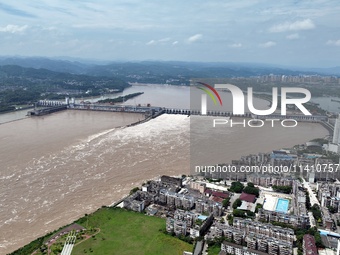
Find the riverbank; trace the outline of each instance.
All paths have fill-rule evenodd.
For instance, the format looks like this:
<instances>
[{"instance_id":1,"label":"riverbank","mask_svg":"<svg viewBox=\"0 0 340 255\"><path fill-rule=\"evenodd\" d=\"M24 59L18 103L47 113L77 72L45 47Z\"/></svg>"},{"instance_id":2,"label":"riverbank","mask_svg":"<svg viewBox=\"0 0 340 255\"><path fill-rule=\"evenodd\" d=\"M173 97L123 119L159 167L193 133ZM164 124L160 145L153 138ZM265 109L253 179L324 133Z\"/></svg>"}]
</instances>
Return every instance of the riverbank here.
<instances>
[{"instance_id":1,"label":"riverbank","mask_svg":"<svg viewBox=\"0 0 340 255\"><path fill-rule=\"evenodd\" d=\"M193 250L193 245L180 240L164 233L165 231L166 222L164 218L153 217L119 208L106 207L102 207L92 213L85 215L70 225L61 228L58 232L65 230L64 235L76 224L77 229L86 228L85 233L78 232L76 241L71 254L81 254L88 253L100 255L105 254L109 254L114 246L116 254L140 254L141 250L149 254L181 254L185 250ZM49 240L56 234L50 234L22 248L20 252L18 251L11 253L10 255L32 254L40 255L45 254L40 251L40 246L49 247L55 250L60 251L64 245L66 239L61 236L57 239ZM126 239L133 239L133 245L127 245ZM87 233L87 236L83 236ZM43 244L48 243L48 245Z\"/></svg>"},{"instance_id":2,"label":"riverbank","mask_svg":"<svg viewBox=\"0 0 340 255\"><path fill-rule=\"evenodd\" d=\"M116 98L100 100L97 101L97 103L108 103L112 104L119 103L123 103L128 100L138 96L144 94L144 92L135 92L137 93L127 94L129 95L120 96Z\"/></svg>"},{"instance_id":3,"label":"riverbank","mask_svg":"<svg viewBox=\"0 0 340 255\"><path fill-rule=\"evenodd\" d=\"M11 113L25 110L32 109L35 107L33 106L29 106L25 107L22 107L18 109L15 109L6 111L2 111L1 110L0 115L3 114Z\"/></svg>"}]
</instances>

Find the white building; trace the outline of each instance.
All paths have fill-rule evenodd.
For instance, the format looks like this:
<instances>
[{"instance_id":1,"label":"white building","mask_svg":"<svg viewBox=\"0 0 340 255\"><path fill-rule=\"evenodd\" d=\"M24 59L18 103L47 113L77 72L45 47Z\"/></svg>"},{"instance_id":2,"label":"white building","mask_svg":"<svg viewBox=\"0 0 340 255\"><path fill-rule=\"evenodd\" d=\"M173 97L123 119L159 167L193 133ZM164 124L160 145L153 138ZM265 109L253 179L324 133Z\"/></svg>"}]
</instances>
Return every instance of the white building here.
<instances>
[{"instance_id":1,"label":"white building","mask_svg":"<svg viewBox=\"0 0 340 255\"><path fill-rule=\"evenodd\" d=\"M339 146L340 142L340 113L338 117L336 120L334 128L333 137L332 143L334 144L338 144Z\"/></svg>"},{"instance_id":2,"label":"white building","mask_svg":"<svg viewBox=\"0 0 340 255\"><path fill-rule=\"evenodd\" d=\"M340 153L340 113L338 117L336 120L334 128L333 135L332 143L329 143L326 147L327 150L336 153Z\"/></svg>"}]
</instances>

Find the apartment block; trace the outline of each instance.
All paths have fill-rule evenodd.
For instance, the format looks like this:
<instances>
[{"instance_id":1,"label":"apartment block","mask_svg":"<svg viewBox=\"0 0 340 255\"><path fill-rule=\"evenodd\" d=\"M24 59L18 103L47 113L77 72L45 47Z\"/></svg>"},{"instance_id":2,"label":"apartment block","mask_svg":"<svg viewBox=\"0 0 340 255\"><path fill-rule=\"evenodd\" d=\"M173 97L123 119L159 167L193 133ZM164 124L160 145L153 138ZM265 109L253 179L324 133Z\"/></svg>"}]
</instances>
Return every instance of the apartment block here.
<instances>
[{"instance_id":1,"label":"apartment block","mask_svg":"<svg viewBox=\"0 0 340 255\"><path fill-rule=\"evenodd\" d=\"M314 237L308 234L307 234L303 236L303 254L306 255L318 255L318 251L316 245L315 246L315 241Z\"/></svg>"},{"instance_id":2,"label":"apartment block","mask_svg":"<svg viewBox=\"0 0 340 255\"><path fill-rule=\"evenodd\" d=\"M258 211L258 218L260 221L269 222L280 222L284 223L289 224L295 227L302 228L306 229L310 227L309 215L292 215L284 213L282 213L274 211L269 211L262 208L261 207Z\"/></svg>"}]
</instances>

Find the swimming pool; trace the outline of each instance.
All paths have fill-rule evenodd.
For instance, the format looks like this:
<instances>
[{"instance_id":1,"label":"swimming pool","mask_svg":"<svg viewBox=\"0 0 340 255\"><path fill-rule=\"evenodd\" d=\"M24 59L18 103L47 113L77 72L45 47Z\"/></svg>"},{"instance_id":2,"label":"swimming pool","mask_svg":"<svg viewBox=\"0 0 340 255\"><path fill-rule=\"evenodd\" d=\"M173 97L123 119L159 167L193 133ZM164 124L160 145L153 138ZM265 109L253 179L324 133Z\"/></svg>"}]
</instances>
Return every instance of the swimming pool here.
<instances>
[{"instance_id":1,"label":"swimming pool","mask_svg":"<svg viewBox=\"0 0 340 255\"><path fill-rule=\"evenodd\" d=\"M287 213L289 205L289 200L281 198L278 198L276 207L275 211L280 212Z\"/></svg>"}]
</instances>

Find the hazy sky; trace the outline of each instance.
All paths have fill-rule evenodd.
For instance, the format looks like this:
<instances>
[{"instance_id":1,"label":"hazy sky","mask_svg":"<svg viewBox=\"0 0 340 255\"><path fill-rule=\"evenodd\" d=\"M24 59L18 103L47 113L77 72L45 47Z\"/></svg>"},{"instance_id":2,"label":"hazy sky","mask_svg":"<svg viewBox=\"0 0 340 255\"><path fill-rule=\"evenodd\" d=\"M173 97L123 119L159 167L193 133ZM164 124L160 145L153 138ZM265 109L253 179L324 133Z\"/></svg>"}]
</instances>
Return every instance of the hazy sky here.
<instances>
[{"instance_id":1,"label":"hazy sky","mask_svg":"<svg viewBox=\"0 0 340 255\"><path fill-rule=\"evenodd\" d=\"M315 67L340 66L340 0L203 0L99 0L95 1L81 0L24 0L8 1L0 0L0 55L49 56L65 56L111 60L171 60L194 61L249 62Z\"/></svg>"}]
</instances>

